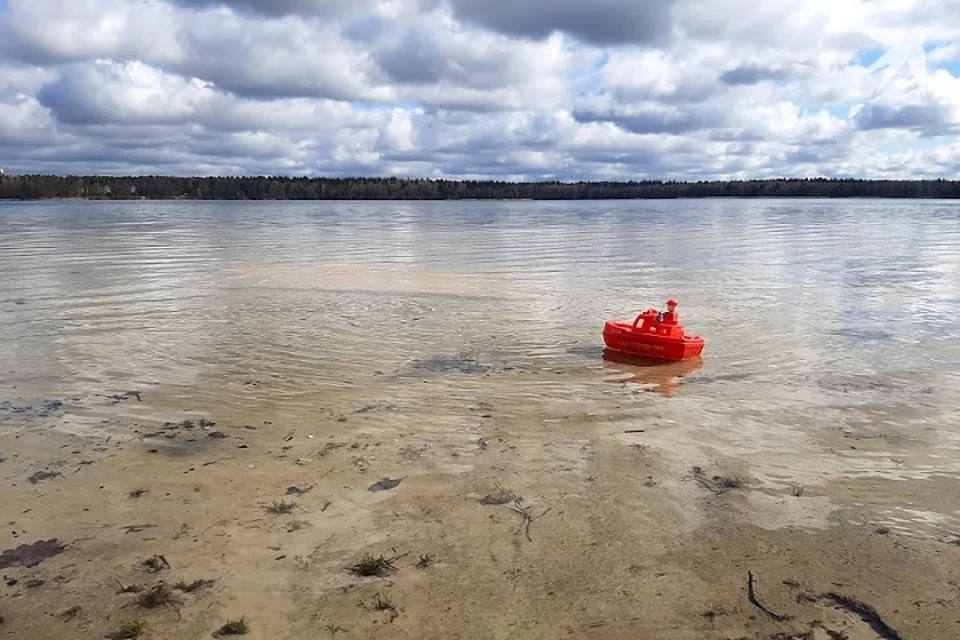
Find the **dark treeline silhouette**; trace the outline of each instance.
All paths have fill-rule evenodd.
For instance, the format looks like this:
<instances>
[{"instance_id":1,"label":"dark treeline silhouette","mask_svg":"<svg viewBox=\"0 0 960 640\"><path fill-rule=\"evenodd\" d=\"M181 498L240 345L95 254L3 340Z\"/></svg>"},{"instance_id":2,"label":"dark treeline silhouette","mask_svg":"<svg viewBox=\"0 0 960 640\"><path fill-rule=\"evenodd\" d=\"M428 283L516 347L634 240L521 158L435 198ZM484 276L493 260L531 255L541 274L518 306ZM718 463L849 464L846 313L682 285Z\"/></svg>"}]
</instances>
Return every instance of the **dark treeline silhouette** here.
<instances>
[{"instance_id":1,"label":"dark treeline silhouette","mask_svg":"<svg viewBox=\"0 0 960 640\"><path fill-rule=\"evenodd\" d=\"M731 181L529 182L432 180L426 179L370 178L230 177L102 176L0 175L0 199L43 199L66 198L97 199L194 199L217 200L347 200L544 199L619 199L729 197L822 197L960 198L960 180L872 180L815 178Z\"/></svg>"}]
</instances>

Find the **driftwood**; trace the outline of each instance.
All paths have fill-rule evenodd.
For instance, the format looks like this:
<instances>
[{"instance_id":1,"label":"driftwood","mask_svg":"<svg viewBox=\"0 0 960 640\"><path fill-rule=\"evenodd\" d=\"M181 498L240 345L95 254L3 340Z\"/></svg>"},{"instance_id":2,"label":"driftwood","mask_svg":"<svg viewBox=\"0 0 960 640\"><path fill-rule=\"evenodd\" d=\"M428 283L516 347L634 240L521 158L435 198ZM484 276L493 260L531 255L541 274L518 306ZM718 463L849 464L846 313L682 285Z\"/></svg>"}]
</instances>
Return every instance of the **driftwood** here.
<instances>
[{"instance_id":1,"label":"driftwood","mask_svg":"<svg viewBox=\"0 0 960 640\"><path fill-rule=\"evenodd\" d=\"M522 516L524 521L522 525L527 539L532 542L530 530L533 521L544 516L552 510L552 506L548 508L543 512L535 517L531 512L532 506L523 504L523 497L516 494L506 489L497 483L497 493L489 494L479 500L480 504L497 506L503 505Z\"/></svg>"},{"instance_id":2,"label":"driftwood","mask_svg":"<svg viewBox=\"0 0 960 640\"><path fill-rule=\"evenodd\" d=\"M867 604L850 597L834 592L829 592L818 596L822 600L828 600L840 607L858 616L865 622L884 640L904 640L900 634L885 623L875 609Z\"/></svg>"},{"instance_id":3,"label":"driftwood","mask_svg":"<svg viewBox=\"0 0 960 640\"><path fill-rule=\"evenodd\" d=\"M506 506L510 509L518 513L523 517L525 534L527 539L532 542L530 531L530 528L534 520L544 516L552 510L552 507L546 509L544 512L537 516L532 516L530 505L522 505L519 503L514 503Z\"/></svg>"},{"instance_id":4,"label":"driftwood","mask_svg":"<svg viewBox=\"0 0 960 640\"><path fill-rule=\"evenodd\" d=\"M692 470L694 479L703 487L713 492L718 496L722 495L734 489L741 489L745 483L739 478L715 475L711 478L706 476L704 470L698 466L694 466Z\"/></svg>"},{"instance_id":5,"label":"driftwood","mask_svg":"<svg viewBox=\"0 0 960 640\"><path fill-rule=\"evenodd\" d=\"M748 600L759 609L772 618L780 622L788 620L790 616L775 613L763 605L758 599L755 592L754 583L754 578L752 572L748 571Z\"/></svg>"}]
</instances>

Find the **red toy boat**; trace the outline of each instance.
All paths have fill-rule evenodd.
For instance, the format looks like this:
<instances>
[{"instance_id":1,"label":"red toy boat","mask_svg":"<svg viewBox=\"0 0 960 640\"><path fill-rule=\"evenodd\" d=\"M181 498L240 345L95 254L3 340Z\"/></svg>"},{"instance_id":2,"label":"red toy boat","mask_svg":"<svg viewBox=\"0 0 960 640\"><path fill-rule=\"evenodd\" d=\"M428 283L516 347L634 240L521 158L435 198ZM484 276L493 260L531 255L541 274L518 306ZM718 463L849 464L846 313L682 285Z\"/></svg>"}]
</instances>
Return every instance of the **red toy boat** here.
<instances>
[{"instance_id":1,"label":"red toy boat","mask_svg":"<svg viewBox=\"0 0 960 640\"><path fill-rule=\"evenodd\" d=\"M686 336L676 310L678 303L672 299L667 302L667 312L659 311L653 308L648 309L636 317L632 324L614 321L606 321L603 331L605 345L611 350L665 360L679 361L700 356L705 344L704 339L699 336Z\"/></svg>"}]
</instances>

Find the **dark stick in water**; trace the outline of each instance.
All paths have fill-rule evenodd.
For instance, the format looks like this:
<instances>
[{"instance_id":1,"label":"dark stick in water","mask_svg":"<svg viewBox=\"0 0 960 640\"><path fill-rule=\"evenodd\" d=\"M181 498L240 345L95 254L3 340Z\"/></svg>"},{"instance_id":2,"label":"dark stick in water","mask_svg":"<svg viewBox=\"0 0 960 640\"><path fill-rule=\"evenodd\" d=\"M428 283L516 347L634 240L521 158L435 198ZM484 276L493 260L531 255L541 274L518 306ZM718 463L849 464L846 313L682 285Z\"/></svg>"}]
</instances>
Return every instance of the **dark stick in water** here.
<instances>
[{"instance_id":1,"label":"dark stick in water","mask_svg":"<svg viewBox=\"0 0 960 640\"><path fill-rule=\"evenodd\" d=\"M752 572L748 571L748 598L750 602L773 619L781 622L789 619L789 616L775 613L770 610L760 603L756 595L754 587L754 580Z\"/></svg>"}]
</instances>

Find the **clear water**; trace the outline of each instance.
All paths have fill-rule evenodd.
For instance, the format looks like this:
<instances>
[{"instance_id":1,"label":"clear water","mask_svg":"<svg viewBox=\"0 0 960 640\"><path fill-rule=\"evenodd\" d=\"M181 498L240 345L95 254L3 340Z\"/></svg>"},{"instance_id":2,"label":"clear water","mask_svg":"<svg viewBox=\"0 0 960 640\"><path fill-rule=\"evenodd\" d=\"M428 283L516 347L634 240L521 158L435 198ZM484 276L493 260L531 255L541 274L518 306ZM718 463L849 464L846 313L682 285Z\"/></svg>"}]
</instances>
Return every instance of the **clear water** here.
<instances>
[{"instance_id":1,"label":"clear water","mask_svg":"<svg viewBox=\"0 0 960 640\"><path fill-rule=\"evenodd\" d=\"M455 409L480 399L515 406L578 405L593 413L623 405L619 420L642 422L654 414L680 425L664 446L693 447L747 461L765 482L871 477L914 480L960 476L960 419L960 203L928 201L707 200L703 201L336 203L62 202L0 203L0 401L23 404L66 397L70 429L124 428L121 420L104 427L104 414L85 398L132 389L149 390L186 406L212 401L232 416L269 405L294 420L338 404L338 394L366 389L371 399L398 402L404 418L439 430ZM679 300L681 322L708 341L701 363L688 367L634 369L603 361L600 329L607 318L629 319L648 306L660 307L671 297ZM450 380L442 399L419 390L422 377ZM0 427L19 425L17 415L5 414ZM151 411L146 404L128 409L142 419ZM670 393L631 395L633 389L665 390ZM960 515L939 507L940 515L953 523Z\"/></svg>"}]
</instances>

